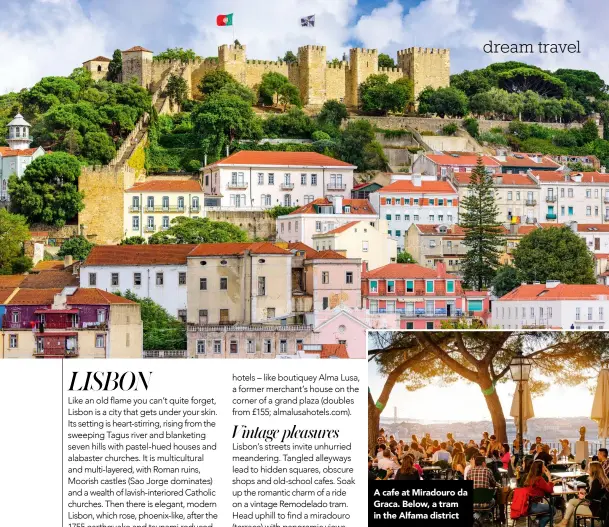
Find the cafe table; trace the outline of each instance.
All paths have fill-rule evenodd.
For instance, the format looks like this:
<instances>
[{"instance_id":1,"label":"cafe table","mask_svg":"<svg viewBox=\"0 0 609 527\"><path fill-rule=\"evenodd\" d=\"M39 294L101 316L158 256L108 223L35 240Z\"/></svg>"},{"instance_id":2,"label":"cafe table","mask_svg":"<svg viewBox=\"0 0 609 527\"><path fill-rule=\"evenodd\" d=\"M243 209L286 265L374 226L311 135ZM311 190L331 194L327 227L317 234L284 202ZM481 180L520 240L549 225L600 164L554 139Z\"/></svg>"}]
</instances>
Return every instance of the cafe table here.
<instances>
[{"instance_id":1,"label":"cafe table","mask_svg":"<svg viewBox=\"0 0 609 527\"><path fill-rule=\"evenodd\" d=\"M571 479L580 477L588 475L587 474L586 472L559 471L561 472L551 472L552 478Z\"/></svg>"}]
</instances>

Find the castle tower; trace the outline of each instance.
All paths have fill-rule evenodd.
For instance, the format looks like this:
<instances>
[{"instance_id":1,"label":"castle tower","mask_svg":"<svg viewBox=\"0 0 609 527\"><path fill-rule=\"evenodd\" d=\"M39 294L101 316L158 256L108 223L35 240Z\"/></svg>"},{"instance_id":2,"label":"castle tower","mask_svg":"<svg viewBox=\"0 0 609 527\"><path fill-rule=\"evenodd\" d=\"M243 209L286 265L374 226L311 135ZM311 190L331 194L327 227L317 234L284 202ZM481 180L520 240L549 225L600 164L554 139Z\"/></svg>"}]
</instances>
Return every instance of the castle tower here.
<instances>
[{"instance_id":1,"label":"castle tower","mask_svg":"<svg viewBox=\"0 0 609 527\"><path fill-rule=\"evenodd\" d=\"M301 98L304 105L322 105L326 100L326 61L327 55L325 46L308 45L298 48L299 84Z\"/></svg>"},{"instance_id":2,"label":"castle tower","mask_svg":"<svg viewBox=\"0 0 609 527\"><path fill-rule=\"evenodd\" d=\"M450 53L448 49L428 48L420 48L416 47L398 51L398 67L403 71L405 75L413 81L414 89L414 96L416 101L419 94L428 86L436 89L442 87L448 87L450 74Z\"/></svg>"},{"instance_id":3,"label":"castle tower","mask_svg":"<svg viewBox=\"0 0 609 527\"><path fill-rule=\"evenodd\" d=\"M223 44L218 49L218 57L219 65L218 69L229 73L239 82L243 84L247 84L246 73L246 45L229 45Z\"/></svg>"},{"instance_id":4,"label":"castle tower","mask_svg":"<svg viewBox=\"0 0 609 527\"><path fill-rule=\"evenodd\" d=\"M108 58L103 56L99 56L83 63L83 68L90 72L93 81L96 81L106 79L108 72L109 65L112 60Z\"/></svg>"},{"instance_id":5,"label":"castle tower","mask_svg":"<svg viewBox=\"0 0 609 527\"><path fill-rule=\"evenodd\" d=\"M359 103L359 85L363 82L370 76L378 73L378 52L376 49L352 48L349 52L349 71L347 72L345 102L346 106L357 107Z\"/></svg>"},{"instance_id":6,"label":"castle tower","mask_svg":"<svg viewBox=\"0 0 609 527\"><path fill-rule=\"evenodd\" d=\"M13 150L25 150L29 148L32 141L30 134L30 125L23 117L19 112L10 123L7 124L9 133L7 140L9 147Z\"/></svg>"},{"instance_id":7,"label":"castle tower","mask_svg":"<svg viewBox=\"0 0 609 527\"><path fill-rule=\"evenodd\" d=\"M137 79L138 85L146 88L150 88L152 81L152 66L153 52L140 46L136 46L122 52L122 83L131 83L133 78Z\"/></svg>"}]
</instances>

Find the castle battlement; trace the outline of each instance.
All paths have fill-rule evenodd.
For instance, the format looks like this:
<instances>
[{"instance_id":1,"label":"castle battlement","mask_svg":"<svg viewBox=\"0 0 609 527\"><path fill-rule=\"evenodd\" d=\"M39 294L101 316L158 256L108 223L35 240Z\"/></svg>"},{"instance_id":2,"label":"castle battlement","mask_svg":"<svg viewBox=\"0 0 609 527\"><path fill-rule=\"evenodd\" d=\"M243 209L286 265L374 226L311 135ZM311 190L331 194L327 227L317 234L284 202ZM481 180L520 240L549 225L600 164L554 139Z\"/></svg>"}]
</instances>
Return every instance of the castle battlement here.
<instances>
[{"instance_id":1,"label":"castle battlement","mask_svg":"<svg viewBox=\"0 0 609 527\"><path fill-rule=\"evenodd\" d=\"M273 61L263 60L251 59L247 59L245 64L254 64L267 65L282 66L286 64L285 62L281 61Z\"/></svg>"},{"instance_id":2,"label":"castle battlement","mask_svg":"<svg viewBox=\"0 0 609 527\"><path fill-rule=\"evenodd\" d=\"M306 45L298 48L298 51L311 51L324 52L326 51L326 47L324 46L310 45Z\"/></svg>"},{"instance_id":3,"label":"castle battlement","mask_svg":"<svg viewBox=\"0 0 609 527\"><path fill-rule=\"evenodd\" d=\"M235 51L239 50L240 51L245 51L247 46L243 45L227 44L222 44L222 45L218 47L218 50L226 49L230 51Z\"/></svg>"},{"instance_id":4,"label":"castle battlement","mask_svg":"<svg viewBox=\"0 0 609 527\"><path fill-rule=\"evenodd\" d=\"M327 62L326 67L330 69L340 69L340 70L349 68L347 62L343 61L342 60L339 64L335 64L331 62Z\"/></svg>"},{"instance_id":5,"label":"castle battlement","mask_svg":"<svg viewBox=\"0 0 609 527\"><path fill-rule=\"evenodd\" d=\"M362 54L375 55L379 54L377 49L357 48L353 48L349 51L353 51L357 54Z\"/></svg>"},{"instance_id":6,"label":"castle battlement","mask_svg":"<svg viewBox=\"0 0 609 527\"><path fill-rule=\"evenodd\" d=\"M396 53L399 55L407 55L415 53L438 54L448 54L450 49L436 48L430 48L412 47L402 50L400 50Z\"/></svg>"},{"instance_id":7,"label":"castle battlement","mask_svg":"<svg viewBox=\"0 0 609 527\"><path fill-rule=\"evenodd\" d=\"M379 67L378 69L379 73L399 73L403 71L400 68L396 67Z\"/></svg>"}]
</instances>

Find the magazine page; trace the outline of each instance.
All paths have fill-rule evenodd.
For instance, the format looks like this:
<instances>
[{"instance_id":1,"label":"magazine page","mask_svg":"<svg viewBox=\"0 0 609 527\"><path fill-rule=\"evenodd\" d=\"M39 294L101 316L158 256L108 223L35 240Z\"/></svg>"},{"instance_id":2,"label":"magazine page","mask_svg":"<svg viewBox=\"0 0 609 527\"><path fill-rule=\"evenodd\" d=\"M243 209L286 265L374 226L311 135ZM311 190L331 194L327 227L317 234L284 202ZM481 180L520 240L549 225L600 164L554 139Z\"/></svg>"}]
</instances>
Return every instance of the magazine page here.
<instances>
[{"instance_id":1,"label":"magazine page","mask_svg":"<svg viewBox=\"0 0 609 527\"><path fill-rule=\"evenodd\" d=\"M369 525L591 527L609 525L609 341L605 327L609 309L609 81L602 25L608 11L601 0L524 0L491 4L477 0L189 1L3 0L0 21L0 397L0 526L101 527L350 527Z\"/></svg>"}]
</instances>

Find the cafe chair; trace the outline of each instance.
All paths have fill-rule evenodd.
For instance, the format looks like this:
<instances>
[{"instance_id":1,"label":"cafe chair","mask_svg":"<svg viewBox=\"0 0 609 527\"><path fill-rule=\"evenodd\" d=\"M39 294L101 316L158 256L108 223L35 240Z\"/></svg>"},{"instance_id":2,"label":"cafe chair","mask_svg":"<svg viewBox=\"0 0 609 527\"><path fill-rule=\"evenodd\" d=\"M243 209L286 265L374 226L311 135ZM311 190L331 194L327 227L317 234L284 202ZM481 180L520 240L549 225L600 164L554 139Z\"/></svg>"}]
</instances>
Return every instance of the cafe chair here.
<instances>
[{"instance_id":1,"label":"cafe chair","mask_svg":"<svg viewBox=\"0 0 609 527\"><path fill-rule=\"evenodd\" d=\"M543 512L535 513L530 512L530 499L529 501L529 508L527 514L520 517L518 519L512 520L512 527L516 527L517 524L522 526L522 522L526 517L526 523L527 527L532 527L534 521L545 514L548 514L548 512L544 513ZM506 504L506 525L508 525L510 520L510 513L512 501L513 501L514 493L516 490L520 490L522 488L515 488L510 491L507 497ZM541 498L541 502L547 503L551 505L551 502L546 498ZM553 511L554 507L551 507L550 511Z\"/></svg>"},{"instance_id":2,"label":"cafe chair","mask_svg":"<svg viewBox=\"0 0 609 527\"><path fill-rule=\"evenodd\" d=\"M575 527L609 527L609 496L605 495L601 500L585 500L579 503L575 509L574 513L575 523ZM598 516L591 515L580 513L578 513L578 508L583 504L588 506L595 502L600 504L600 511Z\"/></svg>"},{"instance_id":3,"label":"cafe chair","mask_svg":"<svg viewBox=\"0 0 609 527\"><path fill-rule=\"evenodd\" d=\"M554 472L564 472L568 471L568 465L564 464L549 464L547 468L551 473Z\"/></svg>"},{"instance_id":4,"label":"cafe chair","mask_svg":"<svg viewBox=\"0 0 609 527\"><path fill-rule=\"evenodd\" d=\"M496 489L479 488L473 489L473 507L474 515L478 515L476 522L480 524L483 517L488 516L493 523L495 521L496 503Z\"/></svg>"}]
</instances>

